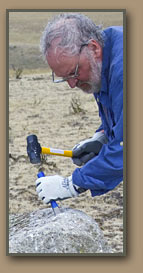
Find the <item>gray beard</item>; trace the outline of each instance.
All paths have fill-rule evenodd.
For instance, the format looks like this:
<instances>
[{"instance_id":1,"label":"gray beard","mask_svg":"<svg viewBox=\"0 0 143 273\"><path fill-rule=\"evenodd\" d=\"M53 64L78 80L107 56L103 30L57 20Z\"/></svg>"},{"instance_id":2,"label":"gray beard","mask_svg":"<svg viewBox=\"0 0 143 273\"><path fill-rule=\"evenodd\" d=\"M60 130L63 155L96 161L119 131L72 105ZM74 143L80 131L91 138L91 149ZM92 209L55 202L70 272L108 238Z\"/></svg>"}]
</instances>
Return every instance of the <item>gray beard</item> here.
<instances>
[{"instance_id":1,"label":"gray beard","mask_svg":"<svg viewBox=\"0 0 143 273\"><path fill-rule=\"evenodd\" d=\"M96 63L93 61L91 61L91 82L90 80L91 84L91 93L99 93L101 86L101 74L102 66L102 62L98 62Z\"/></svg>"},{"instance_id":2,"label":"gray beard","mask_svg":"<svg viewBox=\"0 0 143 273\"><path fill-rule=\"evenodd\" d=\"M102 66L102 62L95 62L95 60L93 60L90 56L90 63L91 67L90 80L86 82L80 81L79 80L77 86L84 92L88 94L97 93L99 93L101 86L101 74ZM90 85L90 89L86 90L85 90L81 88L80 87L81 84L85 84L83 83Z\"/></svg>"}]
</instances>

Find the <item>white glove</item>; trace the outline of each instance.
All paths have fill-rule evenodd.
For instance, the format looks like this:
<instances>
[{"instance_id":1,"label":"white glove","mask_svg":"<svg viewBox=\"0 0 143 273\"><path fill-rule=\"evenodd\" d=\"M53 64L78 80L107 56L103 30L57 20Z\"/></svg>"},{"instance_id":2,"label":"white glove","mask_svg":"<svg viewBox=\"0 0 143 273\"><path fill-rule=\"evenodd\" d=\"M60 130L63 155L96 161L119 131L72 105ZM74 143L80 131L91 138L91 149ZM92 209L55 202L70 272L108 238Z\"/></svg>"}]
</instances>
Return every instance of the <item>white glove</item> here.
<instances>
[{"instance_id":1,"label":"white glove","mask_svg":"<svg viewBox=\"0 0 143 273\"><path fill-rule=\"evenodd\" d=\"M101 149L103 144L107 143L107 139L104 133L104 131L99 131L101 132L96 132L92 137L83 141L82 141L74 146L72 152L73 150L73 158L72 156L73 163L79 166L83 165L84 164L95 156L100 152L100 148Z\"/></svg>"},{"instance_id":2,"label":"white glove","mask_svg":"<svg viewBox=\"0 0 143 273\"><path fill-rule=\"evenodd\" d=\"M53 200L61 200L69 198L78 196L79 194L79 192L77 191L79 187L75 185L73 185L72 180L72 176L70 176L66 178L63 177L58 175L53 175L55 176L47 176L39 178L36 181L36 190L40 199L46 204Z\"/></svg>"}]
</instances>

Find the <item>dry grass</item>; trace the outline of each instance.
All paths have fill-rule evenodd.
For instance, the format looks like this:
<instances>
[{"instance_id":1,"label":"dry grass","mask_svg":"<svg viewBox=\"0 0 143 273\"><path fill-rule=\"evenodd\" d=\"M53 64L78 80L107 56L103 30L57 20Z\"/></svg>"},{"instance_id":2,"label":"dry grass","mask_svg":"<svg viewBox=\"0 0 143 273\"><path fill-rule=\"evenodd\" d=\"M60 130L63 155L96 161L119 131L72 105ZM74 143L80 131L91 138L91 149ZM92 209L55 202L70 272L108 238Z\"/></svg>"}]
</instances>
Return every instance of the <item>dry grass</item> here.
<instances>
[{"instance_id":1,"label":"dry grass","mask_svg":"<svg viewBox=\"0 0 143 273\"><path fill-rule=\"evenodd\" d=\"M40 42L40 38L44 29L50 18L59 13L60 12L9 12L9 42L10 46L9 51L9 62L10 76L14 75L12 74L12 65L24 69L23 74L28 73L33 70L41 70L39 69L45 70L47 69L47 65L44 61L41 55L39 48ZM101 24L105 27L113 25L123 25L123 12L83 12L84 14L89 16L92 20L96 22L96 24Z\"/></svg>"},{"instance_id":2,"label":"dry grass","mask_svg":"<svg viewBox=\"0 0 143 273\"><path fill-rule=\"evenodd\" d=\"M37 45L39 42L41 34L42 33L44 28L48 22L54 15L59 14L59 12L10 12L9 17L9 25L10 43L15 44L33 44ZM105 27L113 25L122 25L123 16L122 12L83 12L83 13L91 18L97 24L103 24L103 27Z\"/></svg>"}]
</instances>

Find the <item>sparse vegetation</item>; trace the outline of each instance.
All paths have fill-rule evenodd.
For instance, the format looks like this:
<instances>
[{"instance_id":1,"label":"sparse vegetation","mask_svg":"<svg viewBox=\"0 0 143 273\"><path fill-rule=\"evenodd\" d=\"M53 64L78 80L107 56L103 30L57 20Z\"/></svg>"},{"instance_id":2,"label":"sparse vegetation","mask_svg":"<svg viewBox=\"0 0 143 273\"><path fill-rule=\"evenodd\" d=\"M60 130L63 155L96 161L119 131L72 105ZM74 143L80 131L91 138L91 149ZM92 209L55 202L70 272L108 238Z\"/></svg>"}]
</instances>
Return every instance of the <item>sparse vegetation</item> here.
<instances>
[{"instance_id":1,"label":"sparse vegetation","mask_svg":"<svg viewBox=\"0 0 143 273\"><path fill-rule=\"evenodd\" d=\"M21 79L21 77L23 70L22 68L15 68L15 67L12 63L12 67L15 72L15 75L16 79Z\"/></svg>"},{"instance_id":2,"label":"sparse vegetation","mask_svg":"<svg viewBox=\"0 0 143 273\"><path fill-rule=\"evenodd\" d=\"M74 95L71 100L70 107L71 110L73 114L79 114L80 113L85 114L85 110L81 107L81 102L79 98L79 97Z\"/></svg>"}]
</instances>

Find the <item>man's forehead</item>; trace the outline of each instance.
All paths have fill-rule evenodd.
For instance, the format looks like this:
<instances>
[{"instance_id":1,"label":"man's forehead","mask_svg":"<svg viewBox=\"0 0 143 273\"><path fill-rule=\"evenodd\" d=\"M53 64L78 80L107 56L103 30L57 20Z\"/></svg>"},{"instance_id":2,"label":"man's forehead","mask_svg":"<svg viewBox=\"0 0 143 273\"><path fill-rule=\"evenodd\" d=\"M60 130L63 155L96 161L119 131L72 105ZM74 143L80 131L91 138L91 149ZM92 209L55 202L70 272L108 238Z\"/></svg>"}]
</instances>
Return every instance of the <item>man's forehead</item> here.
<instances>
[{"instance_id":1,"label":"man's forehead","mask_svg":"<svg viewBox=\"0 0 143 273\"><path fill-rule=\"evenodd\" d=\"M58 47L57 50L51 51L50 54L47 55L47 60L50 67L56 74L57 75L62 76L66 76L74 70L76 65L77 65L77 56L68 56L68 54L64 54L64 52L61 52Z\"/></svg>"},{"instance_id":2,"label":"man's forehead","mask_svg":"<svg viewBox=\"0 0 143 273\"><path fill-rule=\"evenodd\" d=\"M57 42L53 42L51 46L48 50L47 55L46 53L46 58L49 63L49 61L52 62L50 61L54 62L53 61L57 63L61 62L64 63L72 62L74 63L76 59L77 61L78 55L71 55L69 51L56 43Z\"/></svg>"},{"instance_id":3,"label":"man's forehead","mask_svg":"<svg viewBox=\"0 0 143 273\"><path fill-rule=\"evenodd\" d=\"M47 56L49 56L50 58L54 57L52 58L63 58L65 57L70 58L72 57L68 50L64 49L63 47L58 44L54 43L56 44L52 44L50 48L48 49Z\"/></svg>"}]
</instances>

